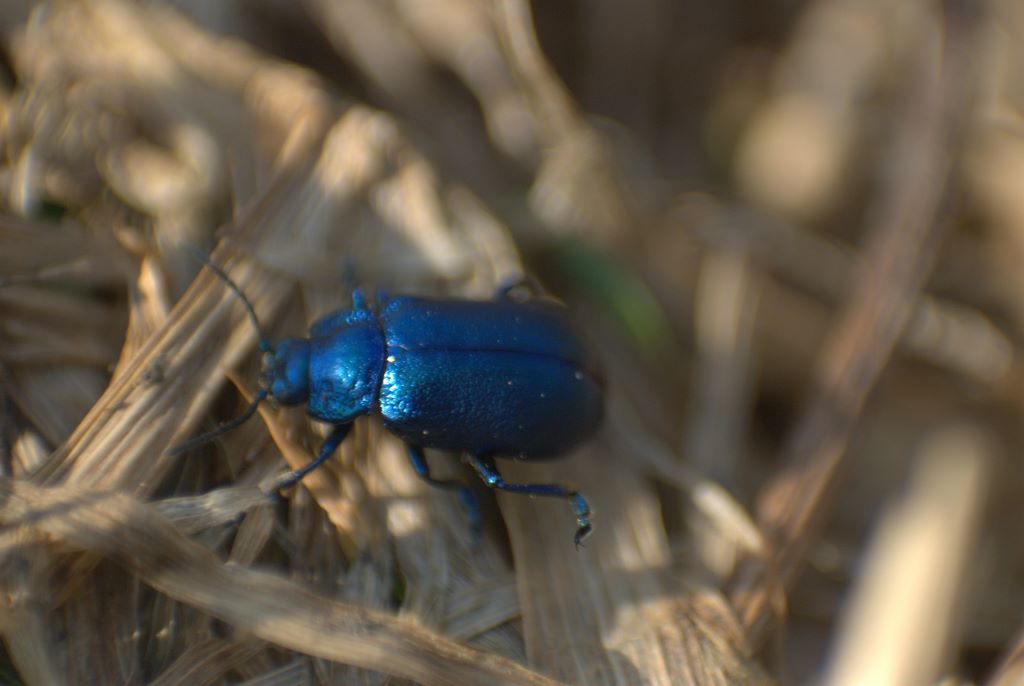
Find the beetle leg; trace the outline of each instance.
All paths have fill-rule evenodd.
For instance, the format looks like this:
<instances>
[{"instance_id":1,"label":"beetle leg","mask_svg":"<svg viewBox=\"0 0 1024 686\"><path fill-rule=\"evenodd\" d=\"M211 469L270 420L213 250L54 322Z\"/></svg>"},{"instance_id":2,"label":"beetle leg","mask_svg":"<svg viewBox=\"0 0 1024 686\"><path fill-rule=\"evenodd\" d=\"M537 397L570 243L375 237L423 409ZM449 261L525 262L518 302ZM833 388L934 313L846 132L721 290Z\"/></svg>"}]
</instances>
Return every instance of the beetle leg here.
<instances>
[{"instance_id":1,"label":"beetle leg","mask_svg":"<svg viewBox=\"0 0 1024 686\"><path fill-rule=\"evenodd\" d=\"M321 447L318 457L308 464L292 472L278 483L275 490L284 490L300 482L306 475L320 466L329 459L351 431L352 423L335 425Z\"/></svg>"},{"instance_id":2,"label":"beetle leg","mask_svg":"<svg viewBox=\"0 0 1024 686\"><path fill-rule=\"evenodd\" d=\"M365 296L360 288L357 287L352 290L352 309L357 310L366 310L368 307Z\"/></svg>"},{"instance_id":3,"label":"beetle leg","mask_svg":"<svg viewBox=\"0 0 1024 686\"><path fill-rule=\"evenodd\" d=\"M456 490L463 505L467 512L472 540L476 541L480 539L482 528L482 520L479 502L475 493L465 484L456 480L445 480L437 479L431 476L429 466L422 448L418 446L407 444L407 450L410 461L417 475L425 482L436 487L448 490Z\"/></svg>"},{"instance_id":4,"label":"beetle leg","mask_svg":"<svg viewBox=\"0 0 1024 686\"><path fill-rule=\"evenodd\" d=\"M590 512L589 505L583 496L574 488L555 484L531 484L507 483L498 471L492 458L484 456L470 455L469 462L484 482L490 487L511 492L543 496L560 497L569 500L576 518L578 527L574 537L574 542L578 548L583 539L591 533Z\"/></svg>"}]
</instances>

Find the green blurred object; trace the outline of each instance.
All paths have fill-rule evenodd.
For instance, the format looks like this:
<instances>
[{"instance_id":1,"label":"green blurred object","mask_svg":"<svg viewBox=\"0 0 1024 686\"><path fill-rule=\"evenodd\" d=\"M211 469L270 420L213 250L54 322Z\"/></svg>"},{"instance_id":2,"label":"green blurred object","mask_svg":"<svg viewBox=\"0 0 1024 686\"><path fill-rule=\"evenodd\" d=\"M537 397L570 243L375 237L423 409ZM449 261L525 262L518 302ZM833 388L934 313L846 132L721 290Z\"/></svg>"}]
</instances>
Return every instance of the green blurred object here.
<instances>
[{"instance_id":1,"label":"green blurred object","mask_svg":"<svg viewBox=\"0 0 1024 686\"><path fill-rule=\"evenodd\" d=\"M557 272L563 275L619 323L645 354L654 357L664 355L672 348L673 333L669 322L658 302L645 284L631 272L621 267L608 255L583 241L570 239L557 244L545 258Z\"/></svg>"}]
</instances>

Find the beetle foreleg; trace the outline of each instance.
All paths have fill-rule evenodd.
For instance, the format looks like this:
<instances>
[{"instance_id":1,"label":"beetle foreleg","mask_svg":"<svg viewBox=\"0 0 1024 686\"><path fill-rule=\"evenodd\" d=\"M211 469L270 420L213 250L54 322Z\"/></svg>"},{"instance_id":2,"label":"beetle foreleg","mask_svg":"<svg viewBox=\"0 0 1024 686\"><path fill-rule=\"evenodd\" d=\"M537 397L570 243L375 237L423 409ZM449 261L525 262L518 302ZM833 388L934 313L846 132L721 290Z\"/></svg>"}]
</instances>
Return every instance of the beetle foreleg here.
<instances>
[{"instance_id":1,"label":"beetle foreleg","mask_svg":"<svg viewBox=\"0 0 1024 686\"><path fill-rule=\"evenodd\" d=\"M482 521L479 502L475 493L465 484L456 480L445 480L437 479L431 476L429 466L421 447L407 444L407 448L409 459L417 475L425 482L436 487L449 490L456 490L463 505L467 512L467 517L469 521L471 537L473 541L479 540L482 529Z\"/></svg>"},{"instance_id":2,"label":"beetle foreleg","mask_svg":"<svg viewBox=\"0 0 1024 686\"><path fill-rule=\"evenodd\" d=\"M525 494L565 498L570 501L576 518L578 527L574 537L574 541L577 547L592 530L589 505L583 496L574 488L555 484L531 484L507 483L498 471L492 458L483 456L469 455L469 461L480 477L489 486L496 489Z\"/></svg>"},{"instance_id":3,"label":"beetle foreleg","mask_svg":"<svg viewBox=\"0 0 1024 686\"><path fill-rule=\"evenodd\" d=\"M284 490L300 482L306 475L320 466L329 459L350 432L352 424L345 424L335 425L321 447L318 457L308 464L292 472L278 483L276 490Z\"/></svg>"}]
</instances>

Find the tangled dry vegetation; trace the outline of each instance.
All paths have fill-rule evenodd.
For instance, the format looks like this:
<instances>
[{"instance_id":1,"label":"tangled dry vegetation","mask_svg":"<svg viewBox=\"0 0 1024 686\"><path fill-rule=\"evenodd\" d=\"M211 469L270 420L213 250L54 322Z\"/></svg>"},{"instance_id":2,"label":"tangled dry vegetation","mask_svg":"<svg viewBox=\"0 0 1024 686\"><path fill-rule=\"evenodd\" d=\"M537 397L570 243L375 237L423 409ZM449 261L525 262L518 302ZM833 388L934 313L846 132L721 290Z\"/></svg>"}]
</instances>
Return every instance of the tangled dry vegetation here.
<instances>
[{"instance_id":1,"label":"tangled dry vegetation","mask_svg":"<svg viewBox=\"0 0 1024 686\"><path fill-rule=\"evenodd\" d=\"M1024 310L1024 6L1017 0L822 0L706 3L528 2L524 0L131 2L124 0L5 2L2 7L0 224L0 588L0 682L35 684L248 683L599 684L1013 684L1024 678L1024 546L1021 541ZM262 407L258 419L185 457L168 457L167 448L238 413L255 392L259 353L240 304L191 255L209 251L247 293L273 339L301 333L317 316L346 305L350 274L368 289L486 298L496 285L530 272L568 301L608 375L607 421L598 437L561 462L508 465L514 479L576 482L596 505L596 533L580 553L571 546L572 518L564 503L487 494L485 539L474 545L456 499L417 481L398 442L372 421L360 422L335 459L279 502L266 493L273 478L308 461L325 434L300 411ZM432 453L434 470L465 478L456 459Z\"/></svg>"}]
</instances>

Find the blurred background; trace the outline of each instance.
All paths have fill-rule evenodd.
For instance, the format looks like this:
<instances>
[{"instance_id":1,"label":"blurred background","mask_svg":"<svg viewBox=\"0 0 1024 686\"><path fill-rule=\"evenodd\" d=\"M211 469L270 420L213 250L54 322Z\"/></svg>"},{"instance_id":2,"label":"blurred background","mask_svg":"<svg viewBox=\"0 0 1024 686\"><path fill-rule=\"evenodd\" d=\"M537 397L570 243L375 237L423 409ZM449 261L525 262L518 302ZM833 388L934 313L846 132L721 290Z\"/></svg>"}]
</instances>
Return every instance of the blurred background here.
<instances>
[{"instance_id":1,"label":"blurred background","mask_svg":"<svg viewBox=\"0 0 1024 686\"><path fill-rule=\"evenodd\" d=\"M1017 0L793 0L702 2L579 0L251 0L154 2L6 0L0 7L0 531L4 683L133 683L1012 684L1024 679L1024 547L1020 542L1024 380L1024 5ZM177 458L165 450L240 413L257 389L259 354L241 305L194 257L208 253L241 285L273 340L302 334L317 317L350 304L349 286L480 299L526 274L566 304L607 377L606 422L599 436L559 462L501 465L510 480L578 483L595 507L595 533L579 553L570 544L574 521L566 504L480 491L487 521L484 542L471 542L458 501L417 481L398 442L373 421L361 421L334 461L278 503L264 493L271 479L310 460L326 433L297 410L271 408L214 444ZM436 473L472 481L453 456L429 454Z\"/></svg>"}]
</instances>

